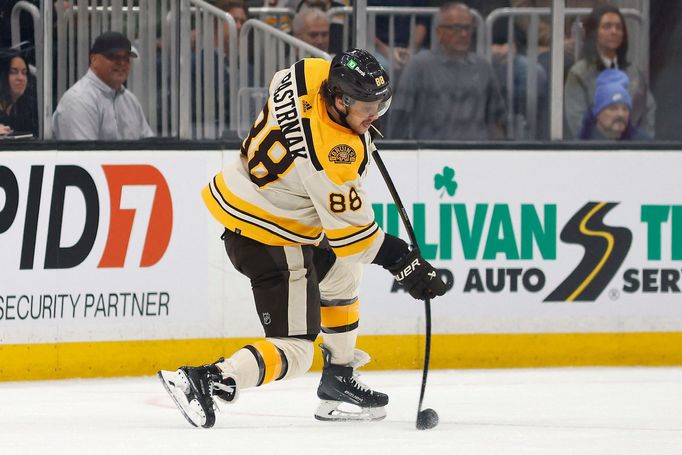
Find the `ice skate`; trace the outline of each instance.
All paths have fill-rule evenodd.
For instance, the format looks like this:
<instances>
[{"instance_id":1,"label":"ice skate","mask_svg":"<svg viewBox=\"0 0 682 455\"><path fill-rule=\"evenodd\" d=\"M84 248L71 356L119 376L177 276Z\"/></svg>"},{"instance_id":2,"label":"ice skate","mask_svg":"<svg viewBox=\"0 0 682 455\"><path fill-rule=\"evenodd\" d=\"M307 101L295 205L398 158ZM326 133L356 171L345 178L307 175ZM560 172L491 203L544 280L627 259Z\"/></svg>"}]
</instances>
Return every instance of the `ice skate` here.
<instances>
[{"instance_id":1,"label":"ice skate","mask_svg":"<svg viewBox=\"0 0 682 455\"><path fill-rule=\"evenodd\" d=\"M373 421L380 420L386 417L385 407L388 402L388 395L371 389L360 381L354 369L365 364L369 361L369 356L362 351L356 350L356 358L347 366L330 364L331 353L325 345L321 344L324 362L323 372L317 393L321 401L315 413L315 418L324 421Z\"/></svg>"},{"instance_id":2,"label":"ice skate","mask_svg":"<svg viewBox=\"0 0 682 455\"><path fill-rule=\"evenodd\" d=\"M225 402L234 402L238 394L238 388L235 378L230 375L223 377L219 368L214 364L197 367L182 367L175 371L160 370L157 374L164 387L188 422L196 427L211 428L215 423L215 412L217 408L214 400L214 396Z\"/></svg>"}]
</instances>

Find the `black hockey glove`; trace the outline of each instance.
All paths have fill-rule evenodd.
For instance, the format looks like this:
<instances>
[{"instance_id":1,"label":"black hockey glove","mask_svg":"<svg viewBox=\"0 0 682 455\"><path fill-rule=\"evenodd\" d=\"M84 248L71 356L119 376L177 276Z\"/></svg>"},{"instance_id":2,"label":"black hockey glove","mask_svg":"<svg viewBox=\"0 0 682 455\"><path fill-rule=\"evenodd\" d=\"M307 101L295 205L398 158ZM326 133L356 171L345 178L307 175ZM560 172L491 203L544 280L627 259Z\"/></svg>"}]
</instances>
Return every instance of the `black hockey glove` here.
<instances>
[{"instance_id":1,"label":"black hockey glove","mask_svg":"<svg viewBox=\"0 0 682 455\"><path fill-rule=\"evenodd\" d=\"M395 265L387 269L393 274L396 281L402 285L414 299L424 300L438 296L442 296L446 290L446 286L440 278L435 268L422 257L417 250L413 250Z\"/></svg>"}]
</instances>

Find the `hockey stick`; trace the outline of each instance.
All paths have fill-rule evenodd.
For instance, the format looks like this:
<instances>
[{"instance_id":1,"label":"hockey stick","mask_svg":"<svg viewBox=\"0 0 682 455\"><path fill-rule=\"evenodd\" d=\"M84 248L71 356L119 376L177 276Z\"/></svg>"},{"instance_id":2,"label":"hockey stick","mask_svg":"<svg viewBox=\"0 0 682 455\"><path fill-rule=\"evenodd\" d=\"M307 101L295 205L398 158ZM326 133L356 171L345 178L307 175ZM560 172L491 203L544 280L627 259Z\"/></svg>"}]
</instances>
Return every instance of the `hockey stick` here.
<instances>
[{"instance_id":1,"label":"hockey stick","mask_svg":"<svg viewBox=\"0 0 682 455\"><path fill-rule=\"evenodd\" d=\"M431 336L431 313L430 298L425 298L425 351L423 371L420 394L417 413L416 428L420 430L434 428L438 423L438 415L434 410L429 408L422 411L423 402L427 380L430 358ZM378 168L396 206L410 241L412 249L419 251L418 244L415 233L403 204L384 163L381 158L376 148L372 154ZM371 125L374 130L379 136L384 137L377 128Z\"/></svg>"}]
</instances>

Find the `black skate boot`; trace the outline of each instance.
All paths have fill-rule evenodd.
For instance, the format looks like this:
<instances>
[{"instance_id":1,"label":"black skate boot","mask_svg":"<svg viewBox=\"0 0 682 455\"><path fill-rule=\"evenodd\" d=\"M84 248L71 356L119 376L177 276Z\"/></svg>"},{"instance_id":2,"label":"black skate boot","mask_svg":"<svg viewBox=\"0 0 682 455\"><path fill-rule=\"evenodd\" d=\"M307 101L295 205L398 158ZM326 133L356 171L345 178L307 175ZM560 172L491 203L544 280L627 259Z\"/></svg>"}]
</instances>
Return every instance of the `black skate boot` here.
<instances>
[{"instance_id":1,"label":"black skate boot","mask_svg":"<svg viewBox=\"0 0 682 455\"><path fill-rule=\"evenodd\" d=\"M369 361L369 356L364 352L357 350L362 359L357 359L348 366L331 364L331 353L325 345L321 343L324 363L322 375L317 394L321 401L315 413L315 419L326 421L355 421L362 420L369 421L380 420L386 417L385 407L388 402L388 395L371 389L361 382L354 371L354 367L362 366ZM353 405L348 409L341 409L342 404Z\"/></svg>"},{"instance_id":2,"label":"black skate boot","mask_svg":"<svg viewBox=\"0 0 682 455\"><path fill-rule=\"evenodd\" d=\"M215 409L217 409L213 397L217 397L226 402L234 402L238 394L238 388L235 377L231 375L224 376L215 363L198 367L181 367L175 371L160 370L158 375L164 387L189 423L196 427L211 428L215 423Z\"/></svg>"}]
</instances>

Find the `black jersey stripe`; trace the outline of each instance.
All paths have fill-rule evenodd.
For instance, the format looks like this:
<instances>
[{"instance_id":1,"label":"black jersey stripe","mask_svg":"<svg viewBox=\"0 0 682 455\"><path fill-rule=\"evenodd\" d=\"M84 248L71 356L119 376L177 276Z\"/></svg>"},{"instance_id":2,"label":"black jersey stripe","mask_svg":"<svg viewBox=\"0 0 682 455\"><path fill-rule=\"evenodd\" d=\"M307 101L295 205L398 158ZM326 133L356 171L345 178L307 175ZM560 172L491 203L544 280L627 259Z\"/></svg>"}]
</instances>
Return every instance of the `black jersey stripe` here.
<instances>
[{"instance_id":1,"label":"black jersey stripe","mask_svg":"<svg viewBox=\"0 0 682 455\"><path fill-rule=\"evenodd\" d=\"M248 219L239 216L231 211L225 210L225 205L236 212L251 216L265 223L269 223L267 221L242 210L229 203L219 191L215 182L215 176L210 188L212 197L228 214L244 222L258 227L267 231L276 236L289 241L296 241L262 225L253 222ZM274 225L285 231L287 230L279 226Z\"/></svg>"},{"instance_id":2,"label":"black jersey stripe","mask_svg":"<svg viewBox=\"0 0 682 455\"><path fill-rule=\"evenodd\" d=\"M374 221L373 223L358 231L352 234L342 237L334 238L330 237L327 233L327 237L330 242L340 242L340 241L348 239L361 234L366 231L374 228L378 226L377 225Z\"/></svg>"},{"instance_id":3,"label":"black jersey stripe","mask_svg":"<svg viewBox=\"0 0 682 455\"><path fill-rule=\"evenodd\" d=\"M320 299L320 306L326 308L332 307L336 307L349 306L359 301L358 297L354 297L349 299Z\"/></svg>"},{"instance_id":4,"label":"black jersey stripe","mask_svg":"<svg viewBox=\"0 0 682 455\"><path fill-rule=\"evenodd\" d=\"M217 188L212 186L211 191L212 196L217 203L222 206L224 205L237 212L253 218L259 221L260 223L255 222L247 218L239 216L231 211L225 211L230 215L246 223L257 227L285 240L297 243L309 243L306 241L318 241L322 236L322 235L315 237L306 236L292 232L281 226L249 213L242 210L229 203L223 196ZM279 229L291 235L291 238L272 229L274 228ZM215 192L219 195L220 199L216 197Z\"/></svg>"},{"instance_id":5,"label":"black jersey stripe","mask_svg":"<svg viewBox=\"0 0 682 455\"><path fill-rule=\"evenodd\" d=\"M224 210L225 206L230 207L231 211L225 210L228 214L244 222L265 230L270 233L285 240L297 243L312 243L319 240L322 236L322 234L316 237L307 236L295 233L283 227L264 219L240 209L229 203L218 189L216 181L217 175L213 179L210 188L212 197ZM291 237L285 235L272 229L278 229L286 233L291 235ZM254 218L258 223L248 218L246 217ZM238 214L242 214L246 216L238 216Z\"/></svg>"},{"instance_id":6,"label":"black jersey stripe","mask_svg":"<svg viewBox=\"0 0 682 455\"><path fill-rule=\"evenodd\" d=\"M296 86L299 98L300 97L307 95L307 89L305 77L305 71L304 60L299 60L294 66L295 74Z\"/></svg>"},{"instance_id":7,"label":"black jersey stripe","mask_svg":"<svg viewBox=\"0 0 682 455\"><path fill-rule=\"evenodd\" d=\"M366 137L365 135L361 135L359 136L364 150L363 159L358 169L358 175L362 176L363 173L367 165L369 158L369 154L368 145L366 141Z\"/></svg>"},{"instance_id":8,"label":"black jersey stripe","mask_svg":"<svg viewBox=\"0 0 682 455\"><path fill-rule=\"evenodd\" d=\"M357 243L365 240L375 234L379 229L378 225L375 223L370 231L364 230L352 236L346 237L343 239L349 239L349 241L337 241L329 239L330 246L333 248L338 248L350 246ZM360 234L367 233L364 235Z\"/></svg>"},{"instance_id":9,"label":"black jersey stripe","mask_svg":"<svg viewBox=\"0 0 682 455\"><path fill-rule=\"evenodd\" d=\"M301 118L302 125L307 145L307 147L311 161L314 167L318 171L322 171L323 168L317 157L314 146L311 127L309 118Z\"/></svg>"}]
</instances>

